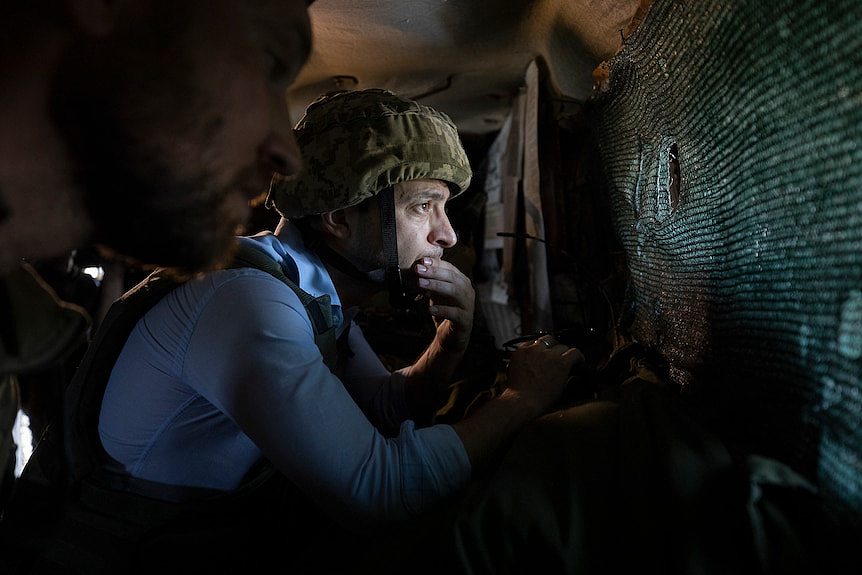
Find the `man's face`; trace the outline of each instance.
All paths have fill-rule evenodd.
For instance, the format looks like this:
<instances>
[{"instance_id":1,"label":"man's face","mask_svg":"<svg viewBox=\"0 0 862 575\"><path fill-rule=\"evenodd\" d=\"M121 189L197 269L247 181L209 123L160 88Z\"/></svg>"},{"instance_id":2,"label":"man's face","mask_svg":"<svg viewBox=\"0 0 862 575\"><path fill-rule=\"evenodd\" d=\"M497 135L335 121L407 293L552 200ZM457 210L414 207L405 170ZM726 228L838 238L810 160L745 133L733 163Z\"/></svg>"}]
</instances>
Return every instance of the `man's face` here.
<instances>
[{"instance_id":1,"label":"man's face","mask_svg":"<svg viewBox=\"0 0 862 575\"><path fill-rule=\"evenodd\" d=\"M221 262L232 245L232 237L249 216L248 200L265 193L273 172L289 175L298 171L301 162L287 109L286 90L306 60L310 47L310 26L304 0L154 0L150 2L130 2L120 10L112 33L71 49L53 88L52 113L78 165L77 181L84 188L98 243L143 263L182 267L189 271L205 269Z\"/></svg>"},{"instance_id":2,"label":"man's face","mask_svg":"<svg viewBox=\"0 0 862 575\"><path fill-rule=\"evenodd\" d=\"M415 261L423 257L441 258L444 249L453 247L457 242L457 237L444 208L451 194L447 183L437 180L413 180L395 184L395 205L399 268L409 269ZM383 268L387 263L383 246L380 217L376 202L372 202L372 209L365 209L364 222L359 223L359 218L353 218L351 238L355 253L358 257L357 267L366 271Z\"/></svg>"}]
</instances>

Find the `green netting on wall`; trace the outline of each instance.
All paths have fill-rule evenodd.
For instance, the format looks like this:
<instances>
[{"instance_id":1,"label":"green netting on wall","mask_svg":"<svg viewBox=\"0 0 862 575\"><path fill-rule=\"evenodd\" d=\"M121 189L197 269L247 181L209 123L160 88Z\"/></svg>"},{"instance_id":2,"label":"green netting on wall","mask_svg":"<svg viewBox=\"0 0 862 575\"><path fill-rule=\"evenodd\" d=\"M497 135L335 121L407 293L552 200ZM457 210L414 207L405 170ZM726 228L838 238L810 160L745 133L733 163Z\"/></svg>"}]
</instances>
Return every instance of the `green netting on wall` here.
<instances>
[{"instance_id":1,"label":"green netting on wall","mask_svg":"<svg viewBox=\"0 0 862 575\"><path fill-rule=\"evenodd\" d=\"M636 339L658 347L673 365L672 376L710 413L723 437L741 453L756 453L780 459L813 481L827 500L862 518L862 2L858 0L807 1L789 0L657 0L642 24L612 61L609 89L594 100L595 130L614 213L616 230L626 251L631 276L628 328Z\"/></svg>"}]
</instances>

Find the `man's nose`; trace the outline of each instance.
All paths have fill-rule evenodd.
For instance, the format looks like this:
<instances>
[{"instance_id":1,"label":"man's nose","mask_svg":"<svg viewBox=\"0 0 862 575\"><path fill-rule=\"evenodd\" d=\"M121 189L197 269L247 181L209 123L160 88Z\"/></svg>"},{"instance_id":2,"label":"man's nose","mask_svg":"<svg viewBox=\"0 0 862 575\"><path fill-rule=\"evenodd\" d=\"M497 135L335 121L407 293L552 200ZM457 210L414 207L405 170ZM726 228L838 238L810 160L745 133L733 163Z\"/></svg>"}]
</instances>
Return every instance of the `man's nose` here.
<instances>
[{"instance_id":1,"label":"man's nose","mask_svg":"<svg viewBox=\"0 0 862 575\"><path fill-rule=\"evenodd\" d=\"M288 177L298 173L302 166L301 153L295 138L289 111L286 104L283 94L275 94L272 100L272 118L273 124L269 133L260 146L259 153L261 161L267 164L276 173Z\"/></svg>"},{"instance_id":2,"label":"man's nose","mask_svg":"<svg viewBox=\"0 0 862 575\"><path fill-rule=\"evenodd\" d=\"M443 212L437 219L436 223L432 228L429 239L430 243L446 248L450 248L456 245L457 241L457 235L447 215Z\"/></svg>"},{"instance_id":3,"label":"man's nose","mask_svg":"<svg viewBox=\"0 0 862 575\"><path fill-rule=\"evenodd\" d=\"M267 137L261 145L259 151L262 161L272 168L272 171L286 177L292 176L300 171L302 163L300 151L292 132L280 134L273 131Z\"/></svg>"}]
</instances>

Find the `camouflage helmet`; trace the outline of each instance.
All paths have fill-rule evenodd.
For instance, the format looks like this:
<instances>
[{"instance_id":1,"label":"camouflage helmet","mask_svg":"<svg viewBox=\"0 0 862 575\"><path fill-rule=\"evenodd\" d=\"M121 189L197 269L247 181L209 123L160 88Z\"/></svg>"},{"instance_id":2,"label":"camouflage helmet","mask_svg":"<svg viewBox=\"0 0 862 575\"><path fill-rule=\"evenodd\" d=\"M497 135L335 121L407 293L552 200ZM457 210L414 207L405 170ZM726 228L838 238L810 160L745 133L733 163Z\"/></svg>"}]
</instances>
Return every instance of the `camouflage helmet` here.
<instances>
[{"instance_id":1,"label":"camouflage helmet","mask_svg":"<svg viewBox=\"0 0 862 575\"><path fill-rule=\"evenodd\" d=\"M466 189L473 174L455 126L447 115L413 101L399 97L387 90L367 89L322 96L309 105L296 127L296 136L303 158L303 168L295 178L273 180L269 200L283 217L292 218L331 211L355 205L396 183L418 179L436 179L448 182L452 198Z\"/></svg>"}]
</instances>

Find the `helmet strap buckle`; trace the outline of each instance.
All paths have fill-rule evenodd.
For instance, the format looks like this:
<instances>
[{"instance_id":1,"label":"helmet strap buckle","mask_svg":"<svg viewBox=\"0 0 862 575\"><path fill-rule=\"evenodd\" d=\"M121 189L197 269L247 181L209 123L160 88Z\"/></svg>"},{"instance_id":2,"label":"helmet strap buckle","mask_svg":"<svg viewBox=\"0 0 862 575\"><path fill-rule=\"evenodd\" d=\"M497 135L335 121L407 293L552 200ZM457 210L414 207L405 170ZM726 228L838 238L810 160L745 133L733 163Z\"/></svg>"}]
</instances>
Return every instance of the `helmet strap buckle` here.
<instances>
[{"instance_id":1,"label":"helmet strap buckle","mask_svg":"<svg viewBox=\"0 0 862 575\"><path fill-rule=\"evenodd\" d=\"M389 186L378 194L378 202L380 211L383 246L386 259L385 277L389 295L389 304L398 309L403 310L413 308L415 304L422 296L410 282L406 279L403 271L399 266L396 223L395 213L394 186Z\"/></svg>"}]
</instances>

